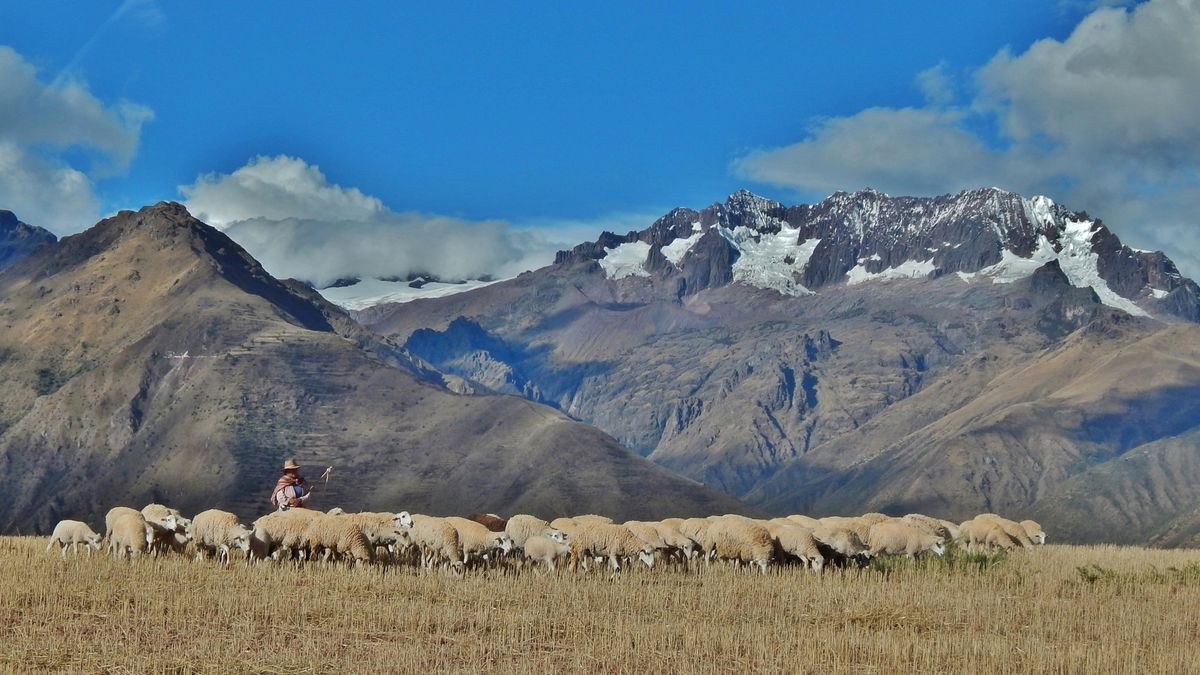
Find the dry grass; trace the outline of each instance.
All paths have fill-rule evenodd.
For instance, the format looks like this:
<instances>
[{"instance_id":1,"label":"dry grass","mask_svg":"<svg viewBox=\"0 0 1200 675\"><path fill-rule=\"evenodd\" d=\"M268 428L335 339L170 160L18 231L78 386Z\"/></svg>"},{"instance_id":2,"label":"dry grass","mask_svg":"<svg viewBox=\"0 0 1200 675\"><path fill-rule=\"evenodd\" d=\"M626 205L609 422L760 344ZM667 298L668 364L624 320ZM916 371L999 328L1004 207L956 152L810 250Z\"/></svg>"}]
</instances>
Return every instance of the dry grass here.
<instances>
[{"instance_id":1,"label":"dry grass","mask_svg":"<svg viewBox=\"0 0 1200 675\"><path fill-rule=\"evenodd\" d=\"M117 564L101 556L62 560L42 552L43 540L0 537L0 670L285 672L376 671L393 672L489 670L627 672L1187 672L1200 662L1200 552L1127 548L1053 546L991 562L960 557L915 564L897 563L880 570L831 571L820 577L796 568L764 577L717 566L693 574L667 569L630 572L616 582L599 573L552 576L477 573L461 578L400 568L353 570L320 566L220 567L179 558Z\"/></svg>"}]
</instances>

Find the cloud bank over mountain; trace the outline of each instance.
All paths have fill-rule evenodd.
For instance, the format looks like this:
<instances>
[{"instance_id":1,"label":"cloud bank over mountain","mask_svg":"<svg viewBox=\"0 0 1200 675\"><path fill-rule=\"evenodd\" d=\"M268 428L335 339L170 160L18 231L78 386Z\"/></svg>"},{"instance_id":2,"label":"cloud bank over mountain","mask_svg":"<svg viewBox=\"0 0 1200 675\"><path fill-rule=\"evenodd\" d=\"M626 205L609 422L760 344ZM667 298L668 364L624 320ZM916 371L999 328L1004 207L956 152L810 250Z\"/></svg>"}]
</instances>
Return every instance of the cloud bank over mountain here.
<instances>
[{"instance_id":1,"label":"cloud bank over mountain","mask_svg":"<svg viewBox=\"0 0 1200 675\"><path fill-rule=\"evenodd\" d=\"M379 199L353 187L345 187L329 181L319 167L299 158L280 155L273 157L258 156L231 173L202 175L191 185L179 186L189 209L196 217L224 230L264 264L275 276L299 278L321 287L345 277L405 277L411 274L430 274L448 280L509 277L552 262L554 253L571 240L559 240L566 232L549 225L518 227L504 220L473 220L443 215L393 211Z\"/></svg>"}]
</instances>

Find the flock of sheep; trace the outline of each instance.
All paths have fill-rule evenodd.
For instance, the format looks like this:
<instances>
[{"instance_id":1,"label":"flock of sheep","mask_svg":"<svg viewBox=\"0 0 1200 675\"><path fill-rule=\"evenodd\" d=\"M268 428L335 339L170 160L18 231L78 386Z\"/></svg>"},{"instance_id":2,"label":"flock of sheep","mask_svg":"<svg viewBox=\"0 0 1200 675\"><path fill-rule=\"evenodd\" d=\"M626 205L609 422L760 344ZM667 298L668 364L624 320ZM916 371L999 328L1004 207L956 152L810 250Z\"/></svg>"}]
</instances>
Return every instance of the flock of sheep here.
<instances>
[{"instance_id":1,"label":"flock of sheep","mask_svg":"<svg viewBox=\"0 0 1200 675\"><path fill-rule=\"evenodd\" d=\"M58 546L64 559L67 548L97 550L107 542L107 552L117 559L195 550L197 560L214 556L228 566L232 549L242 550L248 562L286 559L344 561L351 564L406 563L426 568L447 568L455 571L497 565L508 559L553 571L562 565L587 570L589 563L608 564L616 574L637 559L650 568L659 562L688 568L696 562L720 560L759 568L763 572L776 565L800 565L819 572L827 565L868 564L874 556L944 554L947 542L955 540L968 551L1028 549L1045 543L1046 534L1035 521L1016 522L993 514L983 514L960 524L915 513L897 518L878 513L817 519L799 515L764 520L735 515L615 523L605 516L587 515L546 521L524 513L507 519L491 514L474 514L468 517L438 517L400 512L345 513L340 509L323 512L300 508L273 512L245 526L232 512L211 509L186 519L179 511L156 503L139 510L119 506L107 512L103 537L78 520L63 520L53 531L46 551Z\"/></svg>"}]
</instances>

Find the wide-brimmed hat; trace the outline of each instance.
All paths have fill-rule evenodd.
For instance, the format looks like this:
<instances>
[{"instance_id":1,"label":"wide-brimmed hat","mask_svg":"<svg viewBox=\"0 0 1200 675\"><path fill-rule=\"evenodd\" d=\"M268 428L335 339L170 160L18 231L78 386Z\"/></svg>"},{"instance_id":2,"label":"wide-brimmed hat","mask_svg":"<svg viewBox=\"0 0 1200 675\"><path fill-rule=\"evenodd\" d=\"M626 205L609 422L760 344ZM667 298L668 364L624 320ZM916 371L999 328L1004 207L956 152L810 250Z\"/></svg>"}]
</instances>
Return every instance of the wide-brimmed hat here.
<instances>
[{"instance_id":1,"label":"wide-brimmed hat","mask_svg":"<svg viewBox=\"0 0 1200 675\"><path fill-rule=\"evenodd\" d=\"M301 468L295 461L294 458L288 458L285 462L283 466L283 470L293 470Z\"/></svg>"}]
</instances>

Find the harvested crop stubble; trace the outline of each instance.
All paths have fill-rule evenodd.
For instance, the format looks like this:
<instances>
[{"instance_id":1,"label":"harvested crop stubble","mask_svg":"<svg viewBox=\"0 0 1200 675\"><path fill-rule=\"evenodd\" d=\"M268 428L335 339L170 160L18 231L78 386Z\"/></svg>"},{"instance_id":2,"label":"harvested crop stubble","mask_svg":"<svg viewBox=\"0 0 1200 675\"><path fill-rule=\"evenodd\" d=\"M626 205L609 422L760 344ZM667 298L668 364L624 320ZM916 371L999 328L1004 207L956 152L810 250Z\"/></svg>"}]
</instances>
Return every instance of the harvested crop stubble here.
<instances>
[{"instance_id":1,"label":"harvested crop stubble","mask_svg":"<svg viewBox=\"0 0 1200 675\"><path fill-rule=\"evenodd\" d=\"M1186 672L1200 661L1200 552L1048 545L1031 554L1017 553L988 561L953 550L945 557L913 563L900 558L883 570L829 570L818 576L800 567L753 574L715 563L690 574L634 566L616 583L601 575L479 573L464 576L394 567L348 570L342 566L238 565L229 568L173 557L117 563L103 556L61 559L45 552L42 538L0 538L0 565L9 581L0 586L0 670L25 671L40 669L131 671L167 670L327 672L347 667L367 672L480 671L624 671L745 672L849 671L912 672ZM280 629L277 599L285 597L296 618Z\"/></svg>"}]
</instances>

